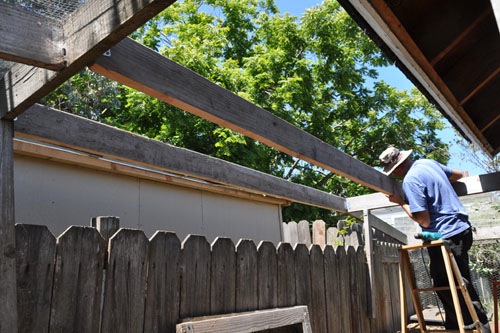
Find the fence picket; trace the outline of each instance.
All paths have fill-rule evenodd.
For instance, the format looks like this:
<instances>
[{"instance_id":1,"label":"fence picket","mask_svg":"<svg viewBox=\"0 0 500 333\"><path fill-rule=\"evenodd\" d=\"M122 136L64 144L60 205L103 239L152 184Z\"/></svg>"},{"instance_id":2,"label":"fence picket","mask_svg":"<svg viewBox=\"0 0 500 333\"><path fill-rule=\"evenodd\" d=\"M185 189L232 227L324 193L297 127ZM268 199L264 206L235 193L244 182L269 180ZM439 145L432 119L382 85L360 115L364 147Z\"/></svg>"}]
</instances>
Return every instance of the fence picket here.
<instances>
[{"instance_id":1,"label":"fence picket","mask_svg":"<svg viewBox=\"0 0 500 333\"><path fill-rule=\"evenodd\" d=\"M96 332L99 328L103 270L106 247L104 240L95 228L75 226L71 226L57 239L55 273L50 322L50 332Z\"/></svg>"},{"instance_id":2,"label":"fence picket","mask_svg":"<svg viewBox=\"0 0 500 333\"><path fill-rule=\"evenodd\" d=\"M46 331L49 327L50 307L52 295L52 288L54 273L54 263L56 248L56 239L50 232L46 226L34 225L19 225L15 225L16 243L17 251L20 255L16 262L17 286L17 300L18 316L23 319L18 322L18 328L19 332L32 332L38 330Z\"/></svg>"},{"instance_id":3,"label":"fence picket","mask_svg":"<svg viewBox=\"0 0 500 333\"><path fill-rule=\"evenodd\" d=\"M237 272L236 277L237 281L236 298L236 311L240 312L243 311L250 311L258 309L258 295L256 292L258 284L257 281L258 274L257 269L257 249L255 244L252 240L244 239L239 241L236 247L236 266Z\"/></svg>"},{"instance_id":4,"label":"fence picket","mask_svg":"<svg viewBox=\"0 0 500 333\"><path fill-rule=\"evenodd\" d=\"M139 230L125 229L121 229L109 240L109 258L106 273L102 322L102 332L140 332L143 330L147 275L149 242L143 231Z\"/></svg>"},{"instance_id":5,"label":"fence picket","mask_svg":"<svg viewBox=\"0 0 500 333\"><path fill-rule=\"evenodd\" d=\"M340 285L340 292L339 297L341 301L341 305L339 309L341 313L342 333L360 333L357 331L352 330L351 323L352 314L350 300L351 291L349 269L348 265L349 265L348 259L345 247L339 246L336 251L337 256L338 260L339 274L338 276Z\"/></svg>"},{"instance_id":6,"label":"fence picket","mask_svg":"<svg viewBox=\"0 0 500 333\"><path fill-rule=\"evenodd\" d=\"M298 224L297 226L298 232L298 242L304 244L309 248L312 243L311 241L311 237L310 226L309 222L305 220L301 220Z\"/></svg>"},{"instance_id":7,"label":"fence picket","mask_svg":"<svg viewBox=\"0 0 500 333\"><path fill-rule=\"evenodd\" d=\"M258 309L268 309L277 307L278 302L277 297L278 290L277 267L277 253L276 248L272 242L264 241L258 245L257 250L258 289Z\"/></svg>"},{"instance_id":8,"label":"fence picket","mask_svg":"<svg viewBox=\"0 0 500 333\"><path fill-rule=\"evenodd\" d=\"M278 307L286 307L296 305L296 294L294 253L292 246L288 243L279 243L277 252L278 264L278 270L277 274L278 278Z\"/></svg>"},{"instance_id":9,"label":"fence picket","mask_svg":"<svg viewBox=\"0 0 500 333\"><path fill-rule=\"evenodd\" d=\"M210 270L211 260L210 245L205 237L197 235L188 235L182 243L181 260L181 287L180 318L193 317L209 314L210 300Z\"/></svg>"},{"instance_id":10,"label":"fence picket","mask_svg":"<svg viewBox=\"0 0 500 333\"><path fill-rule=\"evenodd\" d=\"M178 322L180 295L180 258L181 244L179 239L175 233L162 231L157 231L150 240L148 266L148 270L144 332L171 332L175 331L177 320Z\"/></svg>"},{"instance_id":11,"label":"fence picket","mask_svg":"<svg viewBox=\"0 0 500 333\"><path fill-rule=\"evenodd\" d=\"M311 279L314 286L311 293L311 299L310 316L312 328L314 332L323 333L321 332L327 333L327 323L325 319L327 317L325 293L325 283L324 266L323 251L319 245L313 245L310 250L310 258L311 262L310 269Z\"/></svg>"},{"instance_id":12,"label":"fence picket","mask_svg":"<svg viewBox=\"0 0 500 333\"><path fill-rule=\"evenodd\" d=\"M327 328L329 333L342 333L346 331L343 328L341 319L342 313L341 307L344 306L341 302L340 294L341 282L339 278L339 263L333 246L326 246L324 251L325 283L325 291L326 311L328 315L326 316Z\"/></svg>"},{"instance_id":13,"label":"fence picket","mask_svg":"<svg viewBox=\"0 0 500 333\"><path fill-rule=\"evenodd\" d=\"M364 248L358 247L355 254L353 258L353 264L356 265L356 276L355 280L357 283L359 311L359 320L361 328L361 332L366 332L370 330L370 324L369 315L371 312L371 305L369 295L368 295L372 289L369 283L369 279L368 266L365 253Z\"/></svg>"},{"instance_id":14,"label":"fence picket","mask_svg":"<svg viewBox=\"0 0 500 333\"><path fill-rule=\"evenodd\" d=\"M210 314L221 314L234 312L236 304L236 261L235 246L231 239L227 238L217 238L212 245L211 271L210 282Z\"/></svg>"},{"instance_id":15,"label":"fence picket","mask_svg":"<svg viewBox=\"0 0 500 333\"><path fill-rule=\"evenodd\" d=\"M295 267L296 289L296 305L307 305L310 307L312 302L311 297L312 283L315 283L315 281L311 281L311 269L309 248L304 244L297 244L295 248ZM314 331L314 324L313 329Z\"/></svg>"}]
</instances>

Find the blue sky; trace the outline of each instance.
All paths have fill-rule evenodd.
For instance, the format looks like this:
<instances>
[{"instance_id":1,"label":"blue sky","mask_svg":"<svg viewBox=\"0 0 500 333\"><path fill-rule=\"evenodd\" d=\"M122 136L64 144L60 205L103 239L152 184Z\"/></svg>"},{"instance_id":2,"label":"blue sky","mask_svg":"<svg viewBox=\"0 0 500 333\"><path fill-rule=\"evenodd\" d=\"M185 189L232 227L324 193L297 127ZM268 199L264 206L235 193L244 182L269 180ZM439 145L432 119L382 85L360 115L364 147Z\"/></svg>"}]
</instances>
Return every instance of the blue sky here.
<instances>
[{"instance_id":1,"label":"blue sky","mask_svg":"<svg viewBox=\"0 0 500 333\"><path fill-rule=\"evenodd\" d=\"M463 171L468 171L470 176L487 173L485 170L476 166L471 162L464 160L463 155L464 153L460 146L451 143L458 137L458 134L452 129L450 124L445 119L445 122L449 128L441 132L441 140L450 144L450 148L451 158L448 164L449 167ZM307 8L313 7L322 3L322 0L275 0L276 5L278 6L281 12L288 12L293 15L299 17L304 13ZM380 76L384 81L398 89L412 89L413 85L400 70L395 67L391 67L379 70Z\"/></svg>"}]
</instances>

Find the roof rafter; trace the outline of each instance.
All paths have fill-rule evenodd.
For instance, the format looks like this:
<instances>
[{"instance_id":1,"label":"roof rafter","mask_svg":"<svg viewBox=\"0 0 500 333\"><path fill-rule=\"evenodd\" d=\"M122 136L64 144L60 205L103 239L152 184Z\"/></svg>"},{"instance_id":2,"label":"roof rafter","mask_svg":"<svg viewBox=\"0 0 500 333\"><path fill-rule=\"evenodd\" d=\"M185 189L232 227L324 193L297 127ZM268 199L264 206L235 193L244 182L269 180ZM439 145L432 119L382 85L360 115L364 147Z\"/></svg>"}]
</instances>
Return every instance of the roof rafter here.
<instances>
[{"instance_id":1,"label":"roof rafter","mask_svg":"<svg viewBox=\"0 0 500 333\"><path fill-rule=\"evenodd\" d=\"M65 50L65 67L57 72L17 63L0 81L0 117L7 119L13 119L42 98L94 60L98 56L102 54L119 41L134 31L171 4L176 0L124 0L120 1L112 0L89 0L73 14L73 19L67 21L62 28L65 37L62 43ZM6 5L2 4L2 8Z\"/></svg>"},{"instance_id":2,"label":"roof rafter","mask_svg":"<svg viewBox=\"0 0 500 333\"><path fill-rule=\"evenodd\" d=\"M380 192L393 193L399 187L396 182L382 173L350 156L267 111L253 104L154 51L128 38L115 45L111 50L111 56L100 56L90 68L95 72L145 93L191 113L259 141L288 154L328 170Z\"/></svg>"}]
</instances>

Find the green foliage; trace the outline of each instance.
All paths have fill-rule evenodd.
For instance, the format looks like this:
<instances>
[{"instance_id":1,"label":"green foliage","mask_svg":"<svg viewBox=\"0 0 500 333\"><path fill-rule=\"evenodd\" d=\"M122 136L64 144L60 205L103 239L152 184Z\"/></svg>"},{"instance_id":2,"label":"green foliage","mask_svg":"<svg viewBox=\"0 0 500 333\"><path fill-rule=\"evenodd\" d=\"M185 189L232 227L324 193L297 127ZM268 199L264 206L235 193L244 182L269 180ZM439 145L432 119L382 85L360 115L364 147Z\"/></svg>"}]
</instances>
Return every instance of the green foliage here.
<instances>
[{"instance_id":1,"label":"green foliage","mask_svg":"<svg viewBox=\"0 0 500 333\"><path fill-rule=\"evenodd\" d=\"M443 127L441 116L417 90L400 91L380 80L377 68L389 65L389 61L335 0L326 0L319 6L309 9L301 18L279 13L273 0L179 0L134 33L132 37L225 88L284 119L367 164L377 166L379 153L390 143L406 149L413 148L417 156L428 156L444 163L448 160L448 147L437 137L437 131ZM86 116L175 145L227 160L344 197L368 193L368 189L318 167L296 159L235 132L218 126L131 89L108 82L89 72L83 72L68 84L63 86L45 101L55 107ZM283 220L320 219L332 224L342 217L336 212L294 204L283 211ZM73 99L73 91L77 92L79 98Z\"/></svg>"},{"instance_id":2,"label":"green foliage","mask_svg":"<svg viewBox=\"0 0 500 333\"><path fill-rule=\"evenodd\" d=\"M483 276L490 277L498 273L498 269L500 266L500 244L496 243L490 244L484 244L473 246L469 252L471 257L470 264L471 262L471 270Z\"/></svg>"}]
</instances>

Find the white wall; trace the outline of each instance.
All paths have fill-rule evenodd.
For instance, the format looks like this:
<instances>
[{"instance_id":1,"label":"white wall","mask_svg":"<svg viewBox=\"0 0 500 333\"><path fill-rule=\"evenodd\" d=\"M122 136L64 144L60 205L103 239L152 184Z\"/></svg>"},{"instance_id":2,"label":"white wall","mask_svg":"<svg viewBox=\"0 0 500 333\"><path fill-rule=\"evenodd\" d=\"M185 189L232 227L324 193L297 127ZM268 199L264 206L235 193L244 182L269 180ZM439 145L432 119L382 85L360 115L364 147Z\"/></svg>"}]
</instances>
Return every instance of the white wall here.
<instances>
[{"instance_id":1,"label":"white wall","mask_svg":"<svg viewBox=\"0 0 500 333\"><path fill-rule=\"evenodd\" d=\"M281 207L278 205L252 201L157 182L69 165L27 156L15 155L14 170L15 204L16 223L47 225L54 235L58 236L71 225L90 225L90 218L97 216L118 216L122 227L143 229L149 238L157 230L175 231L181 240L188 234L205 235L210 243L217 236L231 237L235 243L242 238L249 238L257 243L262 240L269 240L277 244L281 238Z\"/></svg>"}]
</instances>

